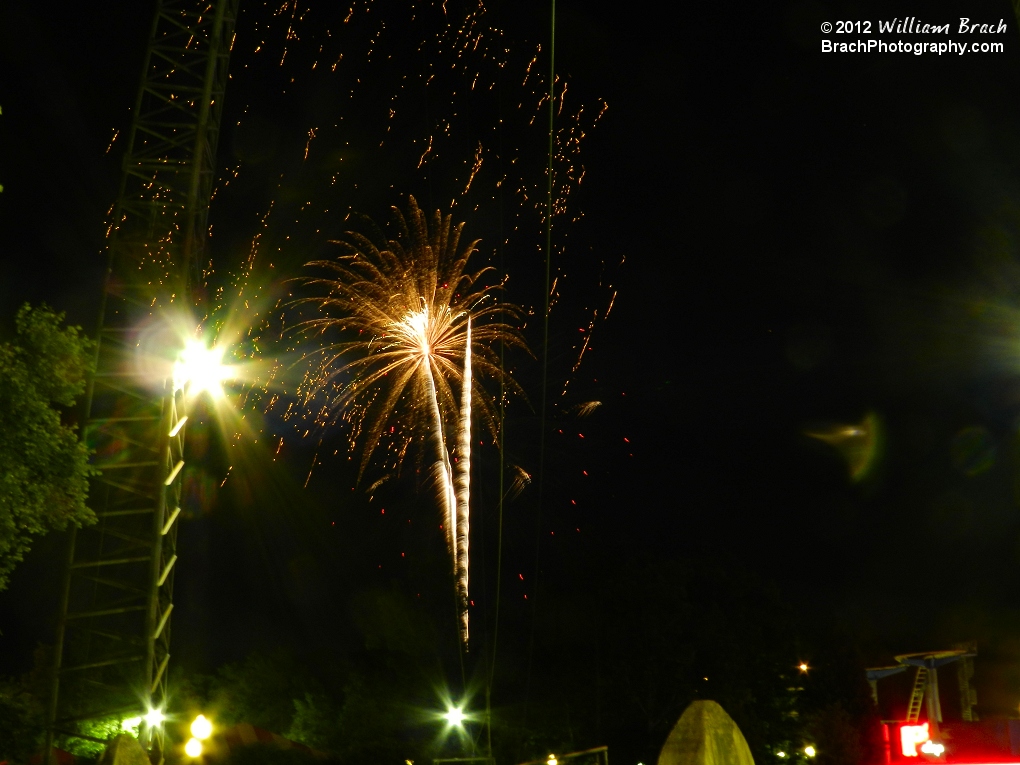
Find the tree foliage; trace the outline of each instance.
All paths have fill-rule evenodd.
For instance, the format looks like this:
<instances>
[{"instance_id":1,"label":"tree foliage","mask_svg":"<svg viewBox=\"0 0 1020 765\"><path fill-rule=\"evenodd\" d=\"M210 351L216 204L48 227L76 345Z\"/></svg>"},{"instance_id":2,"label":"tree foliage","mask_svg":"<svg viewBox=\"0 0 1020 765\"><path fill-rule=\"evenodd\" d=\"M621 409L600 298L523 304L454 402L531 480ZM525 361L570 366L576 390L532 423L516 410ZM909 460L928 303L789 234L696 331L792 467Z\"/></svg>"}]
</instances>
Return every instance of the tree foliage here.
<instances>
[{"instance_id":1,"label":"tree foliage","mask_svg":"<svg viewBox=\"0 0 1020 765\"><path fill-rule=\"evenodd\" d=\"M214 675L201 678L194 671L174 683L175 713L185 720L200 710L208 713L224 728L245 722L339 758L347 765L372 765L379 762L427 761L436 755L444 741L436 739L444 727L434 714L442 706L435 689L443 684L435 652L434 628L409 600L391 589L373 589L353 597L352 614L365 643L343 657L310 653L299 657L284 649L252 653L240 661L222 666ZM257 765L270 762L297 763L299 756L283 755L271 747L247 747L252 750L232 754L230 762Z\"/></svg>"},{"instance_id":2,"label":"tree foliage","mask_svg":"<svg viewBox=\"0 0 1020 765\"><path fill-rule=\"evenodd\" d=\"M17 677L0 677L0 763L6 761L12 765L22 765L29 762L31 756L37 754L42 744L44 733L44 708L53 653L45 646L39 645L34 652L32 670Z\"/></svg>"},{"instance_id":3,"label":"tree foliage","mask_svg":"<svg viewBox=\"0 0 1020 765\"><path fill-rule=\"evenodd\" d=\"M33 537L65 528L69 522L80 526L94 521L94 515L86 505L89 474L87 446L80 441L75 427L62 421L62 414L83 392L91 362L90 341L80 334L79 328L63 326L64 316L45 306L33 308L26 304L17 312L14 339L0 344L0 591L7 587L12 570L30 549Z\"/></svg>"},{"instance_id":4,"label":"tree foliage","mask_svg":"<svg viewBox=\"0 0 1020 765\"><path fill-rule=\"evenodd\" d=\"M226 725L245 723L282 735L287 733L295 712L295 699L303 698L309 687L315 687L308 671L298 663L293 655L283 649L268 653L254 652L240 662L223 666L212 680L210 691L210 706L219 721Z\"/></svg>"},{"instance_id":5,"label":"tree foliage","mask_svg":"<svg viewBox=\"0 0 1020 765\"><path fill-rule=\"evenodd\" d=\"M43 730L42 723L42 713L38 696L25 687L24 683L5 678L0 678L0 762L7 761L13 763L28 762L30 756L34 754L40 742Z\"/></svg>"}]
</instances>

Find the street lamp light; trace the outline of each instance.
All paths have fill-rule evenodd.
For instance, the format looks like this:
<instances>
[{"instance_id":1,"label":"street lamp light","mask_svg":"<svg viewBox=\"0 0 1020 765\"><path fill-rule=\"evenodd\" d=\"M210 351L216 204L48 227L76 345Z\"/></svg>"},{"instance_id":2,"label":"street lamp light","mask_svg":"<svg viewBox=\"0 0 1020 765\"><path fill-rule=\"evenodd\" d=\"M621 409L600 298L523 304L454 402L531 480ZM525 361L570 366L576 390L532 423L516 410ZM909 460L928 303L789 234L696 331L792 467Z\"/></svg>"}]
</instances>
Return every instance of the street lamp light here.
<instances>
[{"instance_id":1,"label":"street lamp light","mask_svg":"<svg viewBox=\"0 0 1020 765\"><path fill-rule=\"evenodd\" d=\"M231 377L231 368L223 363L225 348L216 346L208 347L202 340L190 339L186 343L173 369L174 389L181 389L187 386L189 394L194 396L206 390L214 400L224 397L222 384Z\"/></svg>"},{"instance_id":2,"label":"street lamp light","mask_svg":"<svg viewBox=\"0 0 1020 765\"><path fill-rule=\"evenodd\" d=\"M201 741L207 739L211 736L213 727L211 722L204 715L199 714L191 724L190 731L193 737Z\"/></svg>"},{"instance_id":3,"label":"street lamp light","mask_svg":"<svg viewBox=\"0 0 1020 765\"><path fill-rule=\"evenodd\" d=\"M204 750L203 741L211 737L213 729L212 722L201 713L195 717L190 726L190 730L192 737L186 743L184 749L186 755L191 758L195 759L201 756Z\"/></svg>"},{"instance_id":4,"label":"street lamp light","mask_svg":"<svg viewBox=\"0 0 1020 765\"><path fill-rule=\"evenodd\" d=\"M463 727L463 724L466 719L466 716L462 709L458 707L450 707L443 716L449 725L456 727Z\"/></svg>"}]
</instances>

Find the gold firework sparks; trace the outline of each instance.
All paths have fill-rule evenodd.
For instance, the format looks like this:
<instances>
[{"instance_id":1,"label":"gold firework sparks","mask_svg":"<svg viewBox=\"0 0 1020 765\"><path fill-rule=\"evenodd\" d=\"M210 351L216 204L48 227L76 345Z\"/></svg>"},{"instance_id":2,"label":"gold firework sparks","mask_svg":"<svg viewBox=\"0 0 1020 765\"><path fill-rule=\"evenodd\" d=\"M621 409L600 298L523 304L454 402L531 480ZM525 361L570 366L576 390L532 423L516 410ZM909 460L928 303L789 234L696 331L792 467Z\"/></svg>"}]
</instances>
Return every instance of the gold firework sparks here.
<instances>
[{"instance_id":1,"label":"gold firework sparks","mask_svg":"<svg viewBox=\"0 0 1020 765\"><path fill-rule=\"evenodd\" d=\"M307 403L327 393L326 412L338 414L351 422L355 443L361 437L361 473L386 434L394 434L405 443L395 451L399 460L417 435L427 447L427 457L435 482L456 581L462 641L468 638L468 581L471 425L472 409L476 404L494 437L496 425L493 402L480 385L479 376L504 381L504 387L517 387L512 378L504 375L494 345L525 346L513 322L519 315L519 308L495 299L495 287L485 285L481 278L491 269L466 270L478 241L460 247L463 224L451 226L451 216L435 212L430 223L411 197L407 217L394 208L394 237L376 242L356 232L337 243L344 249L337 260L309 262L309 267L329 271L328 276L307 277L303 282L313 289L325 288L325 294L299 299L299 303L316 305L319 315L298 325L302 333L323 336L337 330L341 338L320 348L318 364L306 380L303 392ZM451 462L448 433L456 432L456 463ZM460 388L459 407L454 388Z\"/></svg>"},{"instance_id":2,"label":"gold firework sparks","mask_svg":"<svg viewBox=\"0 0 1020 765\"><path fill-rule=\"evenodd\" d=\"M497 345L526 347L515 325L521 309L496 298L500 285L487 285L482 279L492 268L467 271L469 260L476 251L477 240L460 246L463 224L453 225L451 216L435 212L430 222L411 197L407 217L394 207L391 239L376 229L375 240L354 231L335 243L342 249L337 259L313 261L307 266L328 273L303 279L305 286L325 294L298 299L298 304L313 304L319 314L300 323L296 329L303 334L328 340L313 355L318 362L299 390L307 406L326 398L318 421L325 426L341 418L352 425L352 443L361 453L359 472L363 474L379 444L389 435L402 445L394 451L402 457L410 441L437 431L435 409L439 411L438 433L443 439L458 426L459 414L455 389L463 384L466 331L471 323L472 401L493 437L496 433L495 400L484 391L483 380L503 381L505 388L521 392L513 378L502 372Z\"/></svg>"}]
</instances>

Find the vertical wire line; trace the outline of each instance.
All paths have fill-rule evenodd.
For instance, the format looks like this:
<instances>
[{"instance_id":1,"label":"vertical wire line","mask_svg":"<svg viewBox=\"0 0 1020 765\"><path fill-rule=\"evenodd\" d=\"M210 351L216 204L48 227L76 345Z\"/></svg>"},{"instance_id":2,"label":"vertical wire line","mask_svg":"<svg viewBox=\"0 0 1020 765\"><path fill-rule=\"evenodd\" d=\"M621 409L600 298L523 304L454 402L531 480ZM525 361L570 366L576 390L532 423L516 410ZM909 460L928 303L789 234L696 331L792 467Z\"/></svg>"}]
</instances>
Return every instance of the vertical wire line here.
<instances>
[{"instance_id":1,"label":"vertical wire line","mask_svg":"<svg viewBox=\"0 0 1020 765\"><path fill-rule=\"evenodd\" d=\"M541 527L543 505L547 409L549 341L549 320L551 276L553 212L553 176L555 101L555 50L556 28L556 0L551 0L548 112L547 180L546 189L544 295L543 306L543 341L539 449L538 499L537 503L535 560L533 581L532 622L529 643L525 698L526 706L530 691L538 610L539 566L542 534Z\"/></svg>"},{"instance_id":2,"label":"vertical wire line","mask_svg":"<svg viewBox=\"0 0 1020 765\"><path fill-rule=\"evenodd\" d=\"M495 609L492 641L490 651L490 665L486 690L485 707L486 713L487 756L492 758L491 712L491 697L495 671L498 643L501 594L503 542L503 528L505 493L505 379L505 344L501 336L499 348L500 378L499 383L498 432L498 522ZM504 222L504 201L503 188L505 184L500 183L498 192L499 238L497 246L500 279L505 277ZM503 168L502 157L502 113L501 80L497 79L497 103L498 125L497 131L499 167L501 178ZM497 300L503 303L503 295L501 290Z\"/></svg>"}]
</instances>

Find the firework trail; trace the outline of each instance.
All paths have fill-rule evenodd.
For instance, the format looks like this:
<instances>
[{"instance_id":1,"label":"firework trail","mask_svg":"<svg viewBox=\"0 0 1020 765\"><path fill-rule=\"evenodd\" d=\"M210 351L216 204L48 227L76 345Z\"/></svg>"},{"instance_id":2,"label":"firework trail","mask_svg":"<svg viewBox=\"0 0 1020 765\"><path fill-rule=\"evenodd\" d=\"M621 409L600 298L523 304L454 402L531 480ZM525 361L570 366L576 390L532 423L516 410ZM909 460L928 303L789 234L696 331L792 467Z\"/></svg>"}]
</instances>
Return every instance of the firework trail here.
<instances>
[{"instance_id":1,"label":"firework trail","mask_svg":"<svg viewBox=\"0 0 1020 765\"><path fill-rule=\"evenodd\" d=\"M471 343L471 320L469 316L466 326L464 362L461 386L462 392L460 414L459 436L457 450L456 503L457 518L455 568L460 616L462 641L467 644L469 637L469 562L471 439L471 390L472 386Z\"/></svg>"},{"instance_id":2,"label":"firework trail","mask_svg":"<svg viewBox=\"0 0 1020 765\"><path fill-rule=\"evenodd\" d=\"M266 370L244 388L238 407L283 420L269 425L253 417L258 437L292 435L294 443L321 429L334 411L303 408L283 357L304 352L284 342L295 316L280 310L278 285L308 260L307 253L328 247L356 208L372 207L392 197L394 188L428 189L430 209L453 199L491 232L491 255L511 251L524 273L541 266L533 257L542 250L547 213L546 111L552 91L555 105L552 216L564 224L582 220L575 193L586 179L581 149L606 113L607 105L582 83L578 88L564 75L551 76L540 64L547 52L521 27L504 28L514 12L490 8L481 0L460 3L288 0L245 6L239 16L231 68L231 94L223 120L234 135L235 152L216 183L210 225L221 252L245 252L246 258L203 271L215 316L208 317L210 326L245 310L248 331L233 356L261 362ZM592 397L585 362L599 344L593 337L614 306L616 266L567 241L568 226L558 224L550 310L572 332L571 353L557 353L550 378L562 382L562 391L550 403L557 412ZM369 450L375 466L393 470L402 462L411 442L407 428L393 422L397 431ZM526 316L541 316L538 299L522 281L512 299L529 307ZM371 420L355 414L350 418L358 450L368 445ZM436 392L444 419L456 408L446 401L443 378L455 381L457 376L436 371ZM559 301L566 294L584 295L584 303ZM374 408L384 408L382 387ZM254 198L260 200L258 210L247 207ZM412 377L408 389L424 384Z\"/></svg>"},{"instance_id":3,"label":"firework trail","mask_svg":"<svg viewBox=\"0 0 1020 765\"><path fill-rule=\"evenodd\" d=\"M411 197L408 217L394 209L394 237L373 239L353 231L337 243L344 249L339 259L307 264L330 274L302 279L306 286L326 293L298 299L297 304L314 304L318 315L297 325L300 333L322 337L334 331L341 336L334 342L326 342L314 355L317 363L302 387L307 407L324 395L325 426L345 419L351 427L352 445L361 449L361 474L384 439L397 439L396 448L389 450L399 462L413 441L421 441L435 483L456 583L462 639L467 640L471 434L473 409L477 408L494 439L496 435L495 403L475 376L501 381L508 389L521 393L513 377L505 376L493 345L525 346L514 324L521 312L515 305L495 300L497 286L485 286L480 280L491 268L467 272L468 261L476 249L476 241L460 247L463 224L451 226L451 216L435 212L430 223ZM456 434L457 462L455 470L450 459L447 434ZM455 385L460 387L459 406L454 393Z\"/></svg>"},{"instance_id":4,"label":"firework trail","mask_svg":"<svg viewBox=\"0 0 1020 765\"><path fill-rule=\"evenodd\" d=\"M451 551L456 549L457 530L456 526L458 518L453 483L452 470L443 430L443 421L436 391L435 381L430 362L421 365L426 387L426 399L431 415L427 438L433 460L432 471L436 483L441 512L445 522L448 545ZM456 556L454 556L454 572L456 575ZM427 349L422 353L428 353Z\"/></svg>"},{"instance_id":5,"label":"firework trail","mask_svg":"<svg viewBox=\"0 0 1020 765\"><path fill-rule=\"evenodd\" d=\"M550 408L561 413L593 397L587 365L598 345L598 326L612 311L617 268L565 235L583 216L575 193L586 180L582 148L606 112L606 103L584 84L549 74L541 63L547 53L523 26L504 27L513 14L477 0L464 3L288 0L246 5L238 19L224 123L233 135L230 164L218 174L210 223L218 253L242 253L240 261L210 263L205 273L212 310L206 326L243 322L234 360L261 363L260 372L238 395L238 441L280 440L274 456L285 460L292 444L340 423L361 477L369 467L396 475L407 454L416 456L416 467L435 481L437 505L452 558L464 531L459 495L463 358L467 317L447 317L420 292L404 306L408 316L429 309L424 326L454 325L442 351L430 350L429 364L412 370L392 359L394 369L370 379L388 361L380 357L343 369L356 356L376 356L383 344L396 341L368 325L339 321L327 329L353 344L329 349L335 358L296 389L292 363L307 347L291 345L294 312L277 310L286 301L277 286L346 227L345 216L392 199L394 187L427 191L430 210L453 199L487 230L488 255L514 252L515 272L537 269L547 214L546 111L552 82L556 109L553 157L554 277L550 306L558 322L572 331L555 363ZM473 322L473 415L495 435L494 400L476 382L496 376L484 367L492 340L479 339L483 321ZM391 281L399 278L367 249L362 264L339 259L367 284L376 278L361 268L373 261ZM522 281L510 299L528 305L543 304ZM529 473L512 465L517 472L510 498L530 483ZM317 449L304 484L331 458ZM338 302L327 308L340 319L346 312ZM542 316L540 307L518 315L531 317ZM345 257L363 245L351 240ZM455 577L468 567L455 561ZM583 296L583 304L560 296ZM334 270L334 281L348 277Z\"/></svg>"}]
</instances>

